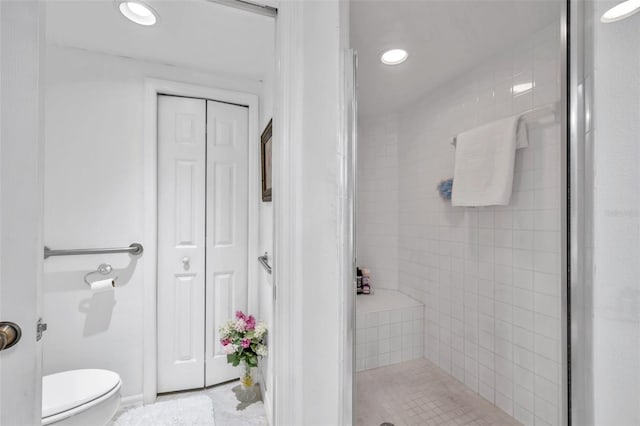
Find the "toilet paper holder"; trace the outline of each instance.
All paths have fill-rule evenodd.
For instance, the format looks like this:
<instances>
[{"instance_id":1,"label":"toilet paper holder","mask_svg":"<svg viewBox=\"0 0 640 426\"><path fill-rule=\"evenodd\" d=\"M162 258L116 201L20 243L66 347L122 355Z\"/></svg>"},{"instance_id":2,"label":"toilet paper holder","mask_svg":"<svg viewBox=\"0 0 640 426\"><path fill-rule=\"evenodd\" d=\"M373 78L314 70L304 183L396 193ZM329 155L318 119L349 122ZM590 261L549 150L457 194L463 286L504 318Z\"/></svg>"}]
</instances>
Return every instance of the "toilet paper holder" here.
<instances>
[{"instance_id":1,"label":"toilet paper holder","mask_svg":"<svg viewBox=\"0 0 640 426\"><path fill-rule=\"evenodd\" d=\"M91 282L87 279L92 275L97 274L106 275L110 274L113 270L112 266L108 264L103 263L98 266L97 270L89 272L90 273L85 274L84 278L84 282L88 285L91 286ZM114 277L114 281L117 281L118 277Z\"/></svg>"}]
</instances>

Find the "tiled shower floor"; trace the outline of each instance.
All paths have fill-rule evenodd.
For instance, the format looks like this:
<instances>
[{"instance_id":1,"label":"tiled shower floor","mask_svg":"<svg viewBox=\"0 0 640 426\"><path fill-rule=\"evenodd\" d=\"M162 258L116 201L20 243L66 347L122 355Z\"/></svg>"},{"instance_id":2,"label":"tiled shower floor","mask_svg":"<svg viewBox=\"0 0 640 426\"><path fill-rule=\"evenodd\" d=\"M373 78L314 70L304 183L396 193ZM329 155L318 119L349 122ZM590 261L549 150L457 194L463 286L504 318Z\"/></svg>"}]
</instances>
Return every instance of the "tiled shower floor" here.
<instances>
[{"instance_id":1,"label":"tiled shower floor","mask_svg":"<svg viewBox=\"0 0 640 426\"><path fill-rule=\"evenodd\" d=\"M358 372L356 376L356 426L378 426L384 422L390 422L397 426L428 426L465 425L480 426L497 425L502 426L521 425L517 421L490 403L471 391L467 387L426 359L419 359L389 366Z\"/></svg>"}]
</instances>

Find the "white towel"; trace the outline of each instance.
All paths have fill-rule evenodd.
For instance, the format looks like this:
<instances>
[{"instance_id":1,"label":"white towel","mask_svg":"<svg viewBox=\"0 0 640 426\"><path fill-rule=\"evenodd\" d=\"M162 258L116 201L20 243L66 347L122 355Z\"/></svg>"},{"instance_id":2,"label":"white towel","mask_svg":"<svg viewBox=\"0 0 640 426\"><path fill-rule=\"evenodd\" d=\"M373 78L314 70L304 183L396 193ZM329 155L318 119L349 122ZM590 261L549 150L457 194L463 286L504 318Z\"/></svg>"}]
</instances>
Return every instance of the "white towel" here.
<instances>
[{"instance_id":1,"label":"white towel","mask_svg":"<svg viewBox=\"0 0 640 426\"><path fill-rule=\"evenodd\" d=\"M452 206L477 206L508 205L511 197L514 174L516 148L528 146L526 127L518 115L493 122L460 134L456 139L456 149L452 196Z\"/></svg>"}]
</instances>

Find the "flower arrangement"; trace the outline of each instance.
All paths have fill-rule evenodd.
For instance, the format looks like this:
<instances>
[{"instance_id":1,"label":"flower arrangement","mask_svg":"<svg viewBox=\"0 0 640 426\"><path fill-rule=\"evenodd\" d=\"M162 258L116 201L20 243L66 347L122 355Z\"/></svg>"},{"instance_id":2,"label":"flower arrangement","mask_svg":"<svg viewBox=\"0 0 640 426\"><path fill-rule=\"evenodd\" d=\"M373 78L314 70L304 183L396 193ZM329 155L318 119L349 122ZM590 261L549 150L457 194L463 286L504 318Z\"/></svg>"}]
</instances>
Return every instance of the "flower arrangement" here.
<instances>
[{"instance_id":1,"label":"flower arrangement","mask_svg":"<svg viewBox=\"0 0 640 426\"><path fill-rule=\"evenodd\" d=\"M220 335L220 342L227 357L227 362L237 367L240 363L244 364L244 372L240 382L246 387L252 386L253 382L250 372L250 368L258 366L258 357L263 357L267 355L267 348L265 341L267 329L264 323L260 322L256 323L256 319L251 315L247 315L241 311L236 311L235 320L229 321L219 329Z\"/></svg>"}]
</instances>

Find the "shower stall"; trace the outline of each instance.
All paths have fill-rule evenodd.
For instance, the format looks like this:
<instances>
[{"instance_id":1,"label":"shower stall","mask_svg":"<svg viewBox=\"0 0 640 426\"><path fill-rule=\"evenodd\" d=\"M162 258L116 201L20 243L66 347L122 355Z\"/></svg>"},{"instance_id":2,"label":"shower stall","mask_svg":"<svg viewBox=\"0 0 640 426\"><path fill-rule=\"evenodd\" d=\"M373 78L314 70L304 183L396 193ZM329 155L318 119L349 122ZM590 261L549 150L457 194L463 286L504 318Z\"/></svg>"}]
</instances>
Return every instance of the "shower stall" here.
<instances>
[{"instance_id":1,"label":"shower stall","mask_svg":"<svg viewBox=\"0 0 640 426\"><path fill-rule=\"evenodd\" d=\"M639 125L638 60L640 3L633 1L509 2L351 2L351 38L358 55L356 266L366 273L371 293L355 296L354 424L421 424L630 425L640 423L638 402L640 365L640 288L637 281L640 244L638 203ZM506 205L453 207L458 162L456 137L514 115L526 123L529 144L516 146L510 199ZM401 49L407 52L395 66L386 61L384 52Z\"/></svg>"},{"instance_id":2,"label":"shower stall","mask_svg":"<svg viewBox=\"0 0 640 426\"><path fill-rule=\"evenodd\" d=\"M356 264L370 287L370 294L356 295L355 370L355 424L515 424L558 425L566 422L566 233L566 183L564 6L560 1L484 2L354 2L351 11L351 41L358 54L358 119L356 233ZM527 132L528 144L515 146L508 201L455 206L459 167L463 159L456 155L466 134L513 116ZM407 51L404 62L393 65L381 53L395 48Z\"/></svg>"}]
</instances>

